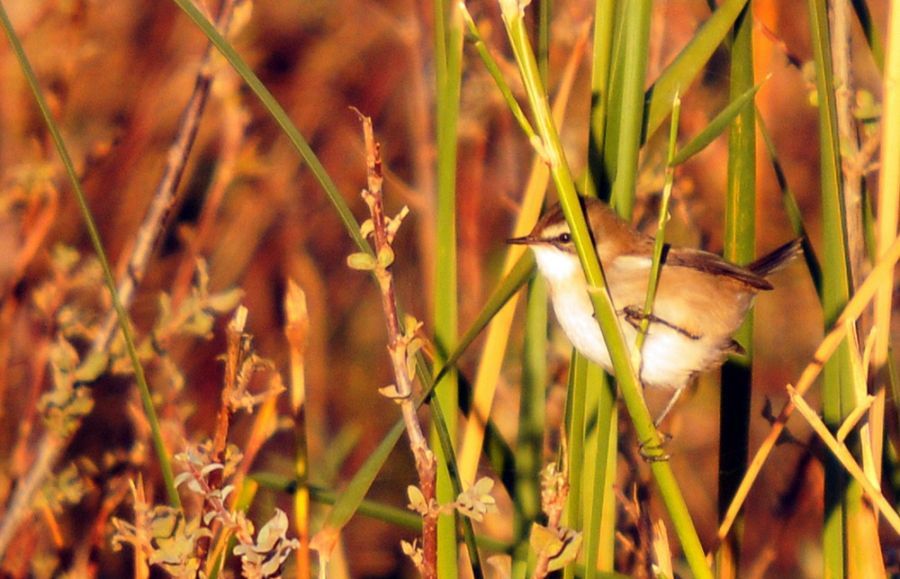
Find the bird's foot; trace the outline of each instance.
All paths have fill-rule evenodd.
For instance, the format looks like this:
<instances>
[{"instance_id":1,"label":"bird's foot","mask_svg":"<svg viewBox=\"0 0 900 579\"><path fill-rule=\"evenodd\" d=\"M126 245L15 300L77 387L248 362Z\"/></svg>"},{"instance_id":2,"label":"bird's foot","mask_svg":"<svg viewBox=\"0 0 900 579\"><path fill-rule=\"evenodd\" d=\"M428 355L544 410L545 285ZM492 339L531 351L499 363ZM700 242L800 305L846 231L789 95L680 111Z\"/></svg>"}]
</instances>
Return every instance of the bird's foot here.
<instances>
[{"instance_id":1,"label":"bird's foot","mask_svg":"<svg viewBox=\"0 0 900 579\"><path fill-rule=\"evenodd\" d=\"M668 461L672 456L665 451L665 446L672 437L668 434L663 432L658 432L657 441L644 441L640 443L638 448L640 456L648 463L661 462Z\"/></svg>"}]
</instances>

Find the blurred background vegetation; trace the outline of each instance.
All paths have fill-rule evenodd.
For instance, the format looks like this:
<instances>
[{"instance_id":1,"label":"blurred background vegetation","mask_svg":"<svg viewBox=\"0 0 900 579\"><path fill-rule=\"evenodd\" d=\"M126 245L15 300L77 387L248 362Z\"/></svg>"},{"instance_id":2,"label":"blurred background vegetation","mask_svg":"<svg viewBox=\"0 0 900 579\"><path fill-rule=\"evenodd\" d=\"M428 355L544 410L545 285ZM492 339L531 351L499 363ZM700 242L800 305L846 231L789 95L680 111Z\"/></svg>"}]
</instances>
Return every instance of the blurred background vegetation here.
<instances>
[{"instance_id":1,"label":"blurred background vegetation","mask_svg":"<svg viewBox=\"0 0 900 579\"><path fill-rule=\"evenodd\" d=\"M336 490L351 477L399 415L396 406L376 389L393 381L386 353L383 316L375 283L346 266L346 256L356 250L324 193L275 124L222 58L214 58L215 81L172 211L131 310L139 338L158 323L161 291L178 303L191 293L199 258L205 259L211 293L241 288L256 349L285 377L289 366L283 300L289 278L306 291L309 316L305 370L310 482ZM398 301L419 319L430 320L435 292L435 180L433 7L413 0L257 0L238 17L231 40L305 136L360 222L368 216L358 194L366 180L360 123L351 106L372 117L385 164L388 214L407 204L412 211L395 244ZM173 3L151 0L9 0L4 2L59 123L114 268L121 273L154 190L208 40ZM37 402L49 383L48 356L59 329L58 308L50 314L36 299L50 284L76 324L90 326L109 305L97 271L74 283L75 274L58 270L60 243L88 256L93 253L74 197L14 55L5 43L0 51L0 402L0 502L6 505L18 479L31 467L42 424ZM132 518L128 481L142 475L152 501L163 502L164 491L131 378L105 375L93 387L95 406L55 470L77 465L69 482L55 480L49 501L26 519L2 563L3 575L129 576L132 552L111 549L109 517ZM457 205L460 328L468 328L495 284L534 152L469 44L464 49L458 142ZM806 10L800 2L753 1L756 77L769 76L756 98L814 245L821 244L817 118L810 77L802 65L812 59ZM747 500L743 568L747 577L815 577L822 572L822 449L798 421L790 427L795 440L778 447ZM813 284L800 262L775 276L776 290L757 299L751 450L770 428L763 412L771 398L780 409L786 383L795 381L822 337L822 315ZM168 445L172 450L212 436L222 384L227 314L223 311L207 336L174 335L163 348L183 380L158 360L147 369ZM671 461L704 545L715 536L719 388L715 376L704 376L668 421ZM667 240L721 252L728 140L721 138L677 171ZM387 577L414 574L398 543L415 532L357 515L342 534L346 570L352 577ZM648 81L669 63L710 13L705 0L671 0L654 2ZM683 97L681 135L694 136L728 101L728 55L721 49ZM575 0L553 3L548 91L554 95L562 73L593 15L593 3ZM767 162L758 163L757 245L760 254L793 237L775 177ZM590 102L590 62L581 60L561 133L576 175L583 173ZM653 232L664 167L665 141L648 144L641 159L635 222ZM282 396L273 432L250 469L292 475L295 443L287 398ZM552 322L546 459L551 458L562 414L569 346ZM378 477L368 498L402 507L415 476L409 452L401 445ZM468 3L516 94L522 96L495 2ZM515 440L520 364L512 354L504 366L492 417L509 440ZM880 92L880 75L867 50L854 50L853 74L861 103ZM253 509L269 517L274 504L290 512L289 493L261 489ZM253 416L237 414L230 437L239 447L249 434ZM486 521L485 533L507 540L512 536L507 516ZM885 2L869 2L875 24L885 34ZM887 562L896 564L900 541L885 532ZM459 365L464 376L473 377L478 343ZM852 46L865 47L865 39L855 26ZM520 327L511 342L514 353L521 349ZM314 505L312 530L325 507Z\"/></svg>"}]
</instances>

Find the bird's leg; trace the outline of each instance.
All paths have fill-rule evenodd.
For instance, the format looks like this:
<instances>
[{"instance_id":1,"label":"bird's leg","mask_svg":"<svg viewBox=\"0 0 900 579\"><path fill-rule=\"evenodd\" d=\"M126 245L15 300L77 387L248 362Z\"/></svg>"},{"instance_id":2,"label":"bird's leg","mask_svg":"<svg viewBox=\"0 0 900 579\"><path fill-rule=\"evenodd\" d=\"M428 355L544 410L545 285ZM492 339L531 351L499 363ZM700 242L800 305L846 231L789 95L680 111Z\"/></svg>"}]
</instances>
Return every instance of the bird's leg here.
<instances>
[{"instance_id":1,"label":"bird's leg","mask_svg":"<svg viewBox=\"0 0 900 579\"><path fill-rule=\"evenodd\" d=\"M664 419L674 406L684 389L683 387L677 389L670 399L667 405L664 409L660 416L654 421L654 426L658 427L662 423Z\"/></svg>"},{"instance_id":2,"label":"bird's leg","mask_svg":"<svg viewBox=\"0 0 900 579\"><path fill-rule=\"evenodd\" d=\"M642 457L648 462L654 462L668 460L671 456L663 451L666 444L673 437L669 434L659 430L659 426L678 400L684 388L678 388L670 399L667 405L661 414L654 422L654 426L659 434L661 439L661 443L650 445L647 441L639 443L639 451Z\"/></svg>"},{"instance_id":3,"label":"bird's leg","mask_svg":"<svg viewBox=\"0 0 900 579\"><path fill-rule=\"evenodd\" d=\"M624 307L621 311L625 316L625 320L638 330L642 321L647 318L651 324L658 324L674 331L691 340L698 340L702 338L702 335L679 326L664 319L659 317L652 313L645 313L639 308L633 305Z\"/></svg>"},{"instance_id":4,"label":"bird's leg","mask_svg":"<svg viewBox=\"0 0 900 579\"><path fill-rule=\"evenodd\" d=\"M650 319L652 322L652 314L645 314L637 305L627 305L618 313L624 314L625 320L635 328L640 329L640 322L644 319Z\"/></svg>"}]
</instances>

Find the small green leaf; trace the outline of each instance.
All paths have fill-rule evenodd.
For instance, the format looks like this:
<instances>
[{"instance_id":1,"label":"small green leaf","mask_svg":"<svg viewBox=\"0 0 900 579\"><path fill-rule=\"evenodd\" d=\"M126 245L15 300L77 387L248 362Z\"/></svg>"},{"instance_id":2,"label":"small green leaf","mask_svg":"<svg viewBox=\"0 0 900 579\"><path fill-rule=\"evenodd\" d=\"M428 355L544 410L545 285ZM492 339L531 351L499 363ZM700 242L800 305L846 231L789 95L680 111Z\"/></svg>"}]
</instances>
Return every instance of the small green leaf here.
<instances>
[{"instance_id":1,"label":"small green leaf","mask_svg":"<svg viewBox=\"0 0 900 579\"><path fill-rule=\"evenodd\" d=\"M378 392L382 395L398 403L406 397L402 396L394 384L389 385L378 389Z\"/></svg>"},{"instance_id":2,"label":"small green leaf","mask_svg":"<svg viewBox=\"0 0 900 579\"><path fill-rule=\"evenodd\" d=\"M200 337L208 336L211 332L215 323L215 319L209 312L202 310L197 310L185 323L182 327L182 331L190 335L194 335Z\"/></svg>"},{"instance_id":3,"label":"small green leaf","mask_svg":"<svg viewBox=\"0 0 900 579\"><path fill-rule=\"evenodd\" d=\"M376 260L370 253L358 252L352 254L347 257L347 265L351 268L360 271L373 271L376 265Z\"/></svg>"},{"instance_id":4,"label":"small green leaf","mask_svg":"<svg viewBox=\"0 0 900 579\"><path fill-rule=\"evenodd\" d=\"M284 512L277 508L273 516L260 530L257 536L257 548L268 551L272 550L276 545L276 543L284 537L288 529L288 521Z\"/></svg>"},{"instance_id":5,"label":"small green leaf","mask_svg":"<svg viewBox=\"0 0 900 579\"><path fill-rule=\"evenodd\" d=\"M405 334L411 334L418 330L423 324L423 323L419 321L413 316L408 313L404 315L404 327L406 330Z\"/></svg>"},{"instance_id":6,"label":"small green leaf","mask_svg":"<svg viewBox=\"0 0 900 579\"><path fill-rule=\"evenodd\" d=\"M95 381L107 368L109 359L107 352L92 352L77 368L74 373L74 378L77 382L88 383Z\"/></svg>"},{"instance_id":7,"label":"small green leaf","mask_svg":"<svg viewBox=\"0 0 900 579\"><path fill-rule=\"evenodd\" d=\"M63 273L68 273L72 271L80 259L80 253L74 248L64 244L56 244L51 251L51 260L54 268Z\"/></svg>"},{"instance_id":8,"label":"small green leaf","mask_svg":"<svg viewBox=\"0 0 900 579\"><path fill-rule=\"evenodd\" d=\"M508 21L517 18L524 18L524 9L530 2L530 0L500 0L501 13L503 18Z\"/></svg>"},{"instance_id":9,"label":"small green leaf","mask_svg":"<svg viewBox=\"0 0 900 579\"><path fill-rule=\"evenodd\" d=\"M575 561L582 543L582 534L566 529L551 529L535 523L532 527L529 544L538 556L550 556L548 568L549 571L556 571Z\"/></svg>"},{"instance_id":10,"label":"small green leaf","mask_svg":"<svg viewBox=\"0 0 900 579\"><path fill-rule=\"evenodd\" d=\"M175 477L174 481L174 485L176 488L180 486L188 481L193 479L192 473L188 472L183 472Z\"/></svg>"},{"instance_id":11,"label":"small green leaf","mask_svg":"<svg viewBox=\"0 0 900 579\"><path fill-rule=\"evenodd\" d=\"M483 477L465 491L459 494L456 503L457 510L462 514L476 521L481 522L484 518L484 514L497 511L496 501L490 492L494 485L494 481L487 477Z\"/></svg>"},{"instance_id":12,"label":"small green leaf","mask_svg":"<svg viewBox=\"0 0 900 579\"><path fill-rule=\"evenodd\" d=\"M365 238L367 238L374 233L374 226L373 222L371 218L369 218L362 223L360 227L360 234Z\"/></svg>"},{"instance_id":13,"label":"small green leaf","mask_svg":"<svg viewBox=\"0 0 900 579\"><path fill-rule=\"evenodd\" d=\"M411 543L401 539L401 548L404 554L409 557L416 567L421 573L424 563L424 554L422 549L418 545L416 539Z\"/></svg>"},{"instance_id":14,"label":"small green leaf","mask_svg":"<svg viewBox=\"0 0 900 579\"><path fill-rule=\"evenodd\" d=\"M409 500L409 508L423 516L429 515L429 507L424 495L418 487L414 485L409 485L407 488L407 492Z\"/></svg>"},{"instance_id":15,"label":"small green leaf","mask_svg":"<svg viewBox=\"0 0 900 579\"><path fill-rule=\"evenodd\" d=\"M409 207L404 205L403 207L393 219L388 219L386 230L389 242L393 240L403 220L409 213Z\"/></svg>"},{"instance_id":16,"label":"small green leaf","mask_svg":"<svg viewBox=\"0 0 900 579\"><path fill-rule=\"evenodd\" d=\"M244 294L243 290L239 288L234 288L230 290L215 294L209 296L207 304L209 308L218 313L226 313L231 311L238 305Z\"/></svg>"},{"instance_id":17,"label":"small green leaf","mask_svg":"<svg viewBox=\"0 0 900 579\"><path fill-rule=\"evenodd\" d=\"M393 262L395 258L394 252L391 247L386 245L381 248L378 253L378 265L383 268L388 268Z\"/></svg>"},{"instance_id":18,"label":"small green leaf","mask_svg":"<svg viewBox=\"0 0 900 579\"><path fill-rule=\"evenodd\" d=\"M863 122L869 122L874 121L880 118L882 113L881 105L876 101L874 96L870 91L864 90L858 90L856 93L856 106L853 111L854 117Z\"/></svg>"}]
</instances>

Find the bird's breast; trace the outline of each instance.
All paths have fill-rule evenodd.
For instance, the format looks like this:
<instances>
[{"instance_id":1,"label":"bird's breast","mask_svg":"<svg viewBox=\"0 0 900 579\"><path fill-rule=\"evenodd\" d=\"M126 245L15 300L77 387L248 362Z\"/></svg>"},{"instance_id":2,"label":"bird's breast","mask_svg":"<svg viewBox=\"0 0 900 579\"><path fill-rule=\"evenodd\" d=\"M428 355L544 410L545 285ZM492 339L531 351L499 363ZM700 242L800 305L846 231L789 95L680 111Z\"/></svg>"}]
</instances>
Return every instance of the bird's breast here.
<instances>
[{"instance_id":1,"label":"bird's breast","mask_svg":"<svg viewBox=\"0 0 900 579\"><path fill-rule=\"evenodd\" d=\"M609 371L612 367L610 357L598 323L595 319L593 305L583 284L579 287L574 284L551 284L551 296L554 309L557 319L573 346L590 360L602 366Z\"/></svg>"}]
</instances>

